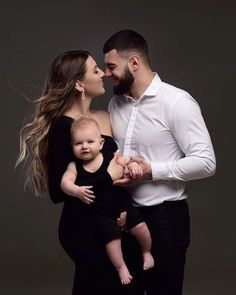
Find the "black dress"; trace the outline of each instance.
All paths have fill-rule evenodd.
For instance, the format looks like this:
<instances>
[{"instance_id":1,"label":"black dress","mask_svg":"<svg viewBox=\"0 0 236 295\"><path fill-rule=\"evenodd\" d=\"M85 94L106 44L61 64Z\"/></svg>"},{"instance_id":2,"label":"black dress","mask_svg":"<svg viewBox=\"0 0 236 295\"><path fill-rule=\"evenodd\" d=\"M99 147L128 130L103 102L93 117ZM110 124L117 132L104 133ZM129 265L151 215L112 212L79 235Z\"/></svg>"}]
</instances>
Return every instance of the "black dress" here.
<instances>
[{"instance_id":1,"label":"black dress","mask_svg":"<svg viewBox=\"0 0 236 295\"><path fill-rule=\"evenodd\" d=\"M132 284L125 287L121 285L118 277L117 272L106 255L105 248L94 226L93 222L84 209L83 203L77 198L68 196L61 190L60 186L62 175L66 170L69 163L74 160L72 149L70 143L70 129L73 119L62 115L50 132L49 137L48 155L49 187L50 197L54 203L64 202L63 209L59 225L59 239L63 248L75 263L75 272L73 290L72 295L91 295L100 294L107 295L138 294L138 292L132 290ZM94 188L102 184L112 184L112 179L106 171L100 174L94 184ZM108 136L104 136L105 140L103 151L107 151L116 152L117 146L112 138Z\"/></svg>"}]
</instances>

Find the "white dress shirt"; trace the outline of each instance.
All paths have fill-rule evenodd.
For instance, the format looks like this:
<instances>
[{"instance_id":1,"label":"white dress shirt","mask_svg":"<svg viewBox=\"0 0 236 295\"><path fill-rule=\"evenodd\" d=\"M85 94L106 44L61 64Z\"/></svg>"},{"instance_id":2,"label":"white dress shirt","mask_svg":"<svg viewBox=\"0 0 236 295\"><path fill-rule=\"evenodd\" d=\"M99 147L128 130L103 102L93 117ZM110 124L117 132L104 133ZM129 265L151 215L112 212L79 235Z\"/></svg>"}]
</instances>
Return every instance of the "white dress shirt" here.
<instances>
[{"instance_id":1,"label":"white dress shirt","mask_svg":"<svg viewBox=\"0 0 236 295\"><path fill-rule=\"evenodd\" d=\"M109 109L113 133L120 150L126 159L134 155L143 157L147 162L151 164L152 176L152 181L143 182L131 187L130 190L135 206L151 206L159 204L167 200L179 200L187 197L185 189L186 181L208 177L215 173L216 162L214 152L210 137L203 118L198 104L187 92L165 83L164 84L156 73L154 78L148 87L136 102L132 97L121 95L117 95L112 98L109 105Z\"/></svg>"}]
</instances>

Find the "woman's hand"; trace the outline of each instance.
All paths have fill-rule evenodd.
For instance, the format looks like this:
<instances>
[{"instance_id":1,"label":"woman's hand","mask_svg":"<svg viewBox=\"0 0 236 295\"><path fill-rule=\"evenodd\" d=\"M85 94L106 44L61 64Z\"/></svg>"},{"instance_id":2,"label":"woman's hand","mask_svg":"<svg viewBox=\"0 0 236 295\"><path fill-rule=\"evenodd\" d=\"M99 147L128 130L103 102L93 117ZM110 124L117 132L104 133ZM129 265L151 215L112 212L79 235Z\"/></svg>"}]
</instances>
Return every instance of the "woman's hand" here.
<instances>
[{"instance_id":1,"label":"woman's hand","mask_svg":"<svg viewBox=\"0 0 236 295\"><path fill-rule=\"evenodd\" d=\"M77 176L77 171L76 167L75 162L70 162L67 168L67 169L63 175L61 182L61 188L63 192L70 196L72 196L78 198L83 202L87 204L91 204L95 198L94 193L92 189L94 187L90 186L79 186L75 184L75 183Z\"/></svg>"},{"instance_id":2,"label":"woman's hand","mask_svg":"<svg viewBox=\"0 0 236 295\"><path fill-rule=\"evenodd\" d=\"M128 212L124 211L122 212L121 212L119 217L117 218L117 222L118 226L122 229L120 230L125 230L126 228L126 223L127 213Z\"/></svg>"},{"instance_id":3,"label":"woman's hand","mask_svg":"<svg viewBox=\"0 0 236 295\"><path fill-rule=\"evenodd\" d=\"M95 198L93 191L91 190L92 188L92 186L77 186L78 188L77 187L78 192L77 195L80 200L86 204L90 204L93 203L93 202Z\"/></svg>"}]
</instances>

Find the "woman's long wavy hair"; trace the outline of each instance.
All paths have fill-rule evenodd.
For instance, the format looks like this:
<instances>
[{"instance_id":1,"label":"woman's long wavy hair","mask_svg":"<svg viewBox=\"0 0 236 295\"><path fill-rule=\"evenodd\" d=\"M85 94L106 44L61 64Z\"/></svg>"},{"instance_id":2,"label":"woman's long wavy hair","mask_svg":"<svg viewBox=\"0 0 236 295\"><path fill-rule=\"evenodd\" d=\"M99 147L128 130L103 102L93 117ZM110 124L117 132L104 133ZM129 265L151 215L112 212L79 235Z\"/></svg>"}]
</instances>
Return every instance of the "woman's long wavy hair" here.
<instances>
[{"instance_id":1,"label":"woman's long wavy hair","mask_svg":"<svg viewBox=\"0 0 236 295\"><path fill-rule=\"evenodd\" d=\"M81 95L75 88L76 80L82 80L86 71L86 61L89 55L88 51L75 50L77 51L68 51L58 56L53 62L50 68L43 92L41 97L33 102L35 109L33 119L22 128L20 134L20 152L16 162L16 166L23 161L26 165L26 169L25 186L29 184L37 196L48 193L48 169L47 164L48 138L49 132L55 123L68 109L71 105L75 97Z\"/></svg>"}]
</instances>

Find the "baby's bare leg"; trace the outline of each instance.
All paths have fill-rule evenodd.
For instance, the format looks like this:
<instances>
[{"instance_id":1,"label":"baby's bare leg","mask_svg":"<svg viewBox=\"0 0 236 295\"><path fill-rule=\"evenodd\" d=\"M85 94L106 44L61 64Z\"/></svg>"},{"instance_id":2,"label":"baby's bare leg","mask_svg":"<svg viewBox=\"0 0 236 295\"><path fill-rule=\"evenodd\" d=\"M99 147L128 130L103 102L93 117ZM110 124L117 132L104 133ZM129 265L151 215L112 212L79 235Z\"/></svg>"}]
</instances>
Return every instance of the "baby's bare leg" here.
<instances>
[{"instance_id":1,"label":"baby's bare leg","mask_svg":"<svg viewBox=\"0 0 236 295\"><path fill-rule=\"evenodd\" d=\"M125 285L130 283L132 279L132 276L131 276L127 267L124 261L122 252L121 247L121 241L120 239L116 239L106 244L106 249L108 256L113 264L117 270L121 281L121 283Z\"/></svg>"},{"instance_id":2,"label":"baby's bare leg","mask_svg":"<svg viewBox=\"0 0 236 295\"><path fill-rule=\"evenodd\" d=\"M154 265L154 260L152 255L150 251L151 251L151 244L152 242L150 233L146 223L142 222L137 225L130 230L131 234L134 235L138 242L141 248L142 253L143 257L144 264L143 265L143 269L146 270L152 268Z\"/></svg>"}]
</instances>

